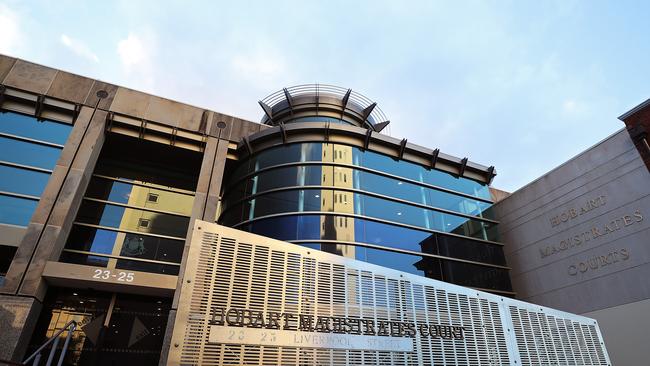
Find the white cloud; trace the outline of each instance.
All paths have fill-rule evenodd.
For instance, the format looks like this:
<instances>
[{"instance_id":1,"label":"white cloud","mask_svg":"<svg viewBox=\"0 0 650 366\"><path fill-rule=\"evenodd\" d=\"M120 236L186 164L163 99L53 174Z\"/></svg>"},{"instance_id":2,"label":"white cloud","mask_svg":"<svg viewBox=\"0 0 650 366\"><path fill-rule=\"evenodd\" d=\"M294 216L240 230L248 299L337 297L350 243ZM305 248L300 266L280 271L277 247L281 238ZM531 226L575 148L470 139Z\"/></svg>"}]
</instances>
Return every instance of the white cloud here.
<instances>
[{"instance_id":1,"label":"white cloud","mask_svg":"<svg viewBox=\"0 0 650 366\"><path fill-rule=\"evenodd\" d=\"M0 23L2 26L2 36L0 36L0 53L9 54L15 54L18 48L22 42L21 41L22 36L19 27L20 20L17 14L4 4L0 4Z\"/></svg>"},{"instance_id":2,"label":"white cloud","mask_svg":"<svg viewBox=\"0 0 650 366\"><path fill-rule=\"evenodd\" d=\"M117 51L123 64L128 70L141 64L147 63L149 58L147 54L145 45L141 38L142 37L130 32L127 38L119 41L117 47Z\"/></svg>"},{"instance_id":3,"label":"white cloud","mask_svg":"<svg viewBox=\"0 0 650 366\"><path fill-rule=\"evenodd\" d=\"M122 68L123 73L121 82L131 87L152 93L156 93L156 86L160 85L165 78L162 68L164 61L158 56L157 35L151 28L146 28L135 31L129 31L127 37L118 41L116 49Z\"/></svg>"},{"instance_id":4,"label":"white cloud","mask_svg":"<svg viewBox=\"0 0 650 366\"><path fill-rule=\"evenodd\" d=\"M263 90L269 90L278 88L283 82L286 77L287 66L284 57L274 48L266 46L258 41L254 41L249 47L234 55L230 60L230 66L234 74L233 76L240 80L245 80L249 82L257 88Z\"/></svg>"},{"instance_id":5,"label":"white cloud","mask_svg":"<svg viewBox=\"0 0 650 366\"><path fill-rule=\"evenodd\" d=\"M61 34L60 39L61 43L68 48L73 52L79 56L87 59L94 62L98 63L99 59L97 55L85 44L81 41L76 39L71 38L65 34Z\"/></svg>"}]
</instances>

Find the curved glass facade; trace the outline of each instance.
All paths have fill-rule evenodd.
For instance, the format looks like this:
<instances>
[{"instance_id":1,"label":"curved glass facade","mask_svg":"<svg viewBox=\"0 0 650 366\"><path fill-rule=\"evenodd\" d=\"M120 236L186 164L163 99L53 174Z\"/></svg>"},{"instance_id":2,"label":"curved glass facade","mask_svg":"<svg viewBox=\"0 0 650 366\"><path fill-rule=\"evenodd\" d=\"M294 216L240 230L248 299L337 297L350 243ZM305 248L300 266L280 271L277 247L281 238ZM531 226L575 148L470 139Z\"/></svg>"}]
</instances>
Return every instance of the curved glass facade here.
<instances>
[{"instance_id":1,"label":"curved glass facade","mask_svg":"<svg viewBox=\"0 0 650 366\"><path fill-rule=\"evenodd\" d=\"M451 174L355 147L330 143L295 143L266 149L248 157L235 167L226 185L219 223L281 240L289 241L396 269L463 285L499 291L511 291L507 268L492 213L488 186L469 179L456 177Z\"/></svg>"}]
</instances>

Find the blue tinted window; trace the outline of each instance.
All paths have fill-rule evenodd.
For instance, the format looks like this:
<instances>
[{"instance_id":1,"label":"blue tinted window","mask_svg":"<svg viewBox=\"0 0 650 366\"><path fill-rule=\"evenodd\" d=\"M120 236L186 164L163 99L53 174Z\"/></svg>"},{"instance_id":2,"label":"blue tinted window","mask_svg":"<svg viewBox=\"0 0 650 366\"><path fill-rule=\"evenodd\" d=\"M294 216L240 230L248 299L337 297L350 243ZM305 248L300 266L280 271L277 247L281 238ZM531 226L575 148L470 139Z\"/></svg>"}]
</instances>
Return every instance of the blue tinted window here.
<instances>
[{"instance_id":1,"label":"blue tinted window","mask_svg":"<svg viewBox=\"0 0 650 366\"><path fill-rule=\"evenodd\" d=\"M395 202L369 196L358 194L354 194L355 208L361 209L354 212L357 214L407 224L425 228L431 228L431 211L418 207ZM356 204L358 201L360 204Z\"/></svg>"},{"instance_id":2,"label":"blue tinted window","mask_svg":"<svg viewBox=\"0 0 650 366\"><path fill-rule=\"evenodd\" d=\"M91 201L84 201L80 208L77 216L77 220L84 223L142 232L180 237L184 237L186 234L190 218L172 215L145 211ZM146 220L146 224L141 221L142 219Z\"/></svg>"},{"instance_id":3,"label":"blue tinted window","mask_svg":"<svg viewBox=\"0 0 650 366\"><path fill-rule=\"evenodd\" d=\"M409 229L393 225L355 218L355 241L413 251L422 251L420 243L425 241L433 235L432 233L417 230Z\"/></svg>"},{"instance_id":4,"label":"blue tinted window","mask_svg":"<svg viewBox=\"0 0 650 366\"><path fill-rule=\"evenodd\" d=\"M493 218L490 203L434 189L356 169L352 169L352 174L350 175L350 169L330 166L295 166L273 169L254 175L230 188L225 198L224 208L230 205L247 195L259 193L278 188L297 186L322 185L327 186L333 186L332 176L339 171L352 178L353 188L430 206L480 217Z\"/></svg>"},{"instance_id":5,"label":"blue tinted window","mask_svg":"<svg viewBox=\"0 0 650 366\"><path fill-rule=\"evenodd\" d=\"M228 209L222 217L222 222L228 225L234 225L239 222L253 219L273 214L316 211L326 211L346 213L350 213L423 228L471 237L479 239L496 241L496 225L455 215L449 214L361 194L335 190L306 189L275 192L263 194Z\"/></svg>"},{"instance_id":6,"label":"blue tinted window","mask_svg":"<svg viewBox=\"0 0 650 366\"><path fill-rule=\"evenodd\" d=\"M421 261L422 257L418 256L370 248L360 247L356 247L355 250L356 259L371 263L377 265L413 274L424 276L426 274L415 265Z\"/></svg>"},{"instance_id":7,"label":"blue tinted window","mask_svg":"<svg viewBox=\"0 0 650 366\"><path fill-rule=\"evenodd\" d=\"M38 203L38 201L19 198L0 195L0 223L23 226L27 226Z\"/></svg>"},{"instance_id":8,"label":"blue tinted window","mask_svg":"<svg viewBox=\"0 0 650 366\"><path fill-rule=\"evenodd\" d=\"M457 191L490 200L489 190L488 186L470 179L456 177L449 173L433 169L429 169L420 165L402 160L398 160L383 154L367 151L354 147L345 147L341 152L350 149L353 155L351 159L341 159L333 155L335 145L323 143L301 143L280 146L264 150L256 154L242 163L235 171L234 177L240 177L250 172L279 164L309 161L336 161L365 167L397 176Z\"/></svg>"},{"instance_id":9,"label":"blue tinted window","mask_svg":"<svg viewBox=\"0 0 650 366\"><path fill-rule=\"evenodd\" d=\"M66 245L66 249L71 249L104 254L112 254L115 245L121 240L121 247L120 256L180 263L183 249L183 242L178 240L154 237L132 233L120 234L116 232L107 230L75 225L72 230Z\"/></svg>"},{"instance_id":10,"label":"blue tinted window","mask_svg":"<svg viewBox=\"0 0 650 366\"><path fill-rule=\"evenodd\" d=\"M354 174L355 188L388 196L423 204L430 204L428 197L428 189L424 187L371 173L355 169Z\"/></svg>"},{"instance_id":11,"label":"blue tinted window","mask_svg":"<svg viewBox=\"0 0 650 366\"><path fill-rule=\"evenodd\" d=\"M86 192L86 196L99 199L106 200L119 203L128 204L133 185L126 183L100 178L93 178L90 183Z\"/></svg>"},{"instance_id":12,"label":"blue tinted window","mask_svg":"<svg viewBox=\"0 0 650 366\"><path fill-rule=\"evenodd\" d=\"M427 169L421 166L404 161L397 160L389 156L369 151L364 151L355 147L353 150L355 157L355 165L360 165L372 169L398 176L407 178L418 181L422 181L422 173Z\"/></svg>"},{"instance_id":13,"label":"blue tinted window","mask_svg":"<svg viewBox=\"0 0 650 366\"><path fill-rule=\"evenodd\" d=\"M424 182L426 183L468 194L485 199L489 200L491 199L488 186L465 178L458 178L449 173L448 173L433 169L426 171L425 169Z\"/></svg>"},{"instance_id":14,"label":"blue tinted window","mask_svg":"<svg viewBox=\"0 0 650 366\"><path fill-rule=\"evenodd\" d=\"M311 166L292 166L288 167L268 170L250 178L240 184L245 184L251 187L250 193L258 193L277 188L296 186L315 185L322 185L321 179L324 170L331 170L331 167Z\"/></svg>"},{"instance_id":15,"label":"blue tinted window","mask_svg":"<svg viewBox=\"0 0 650 366\"><path fill-rule=\"evenodd\" d=\"M307 215L303 216L292 216L272 218L256 221L242 228L243 230L270 237L279 240L311 240L320 239L320 216L314 215Z\"/></svg>"},{"instance_id":16,"label":"blue tinted window","mask_svg":"<svg viewBox=\"0 0 650 366\"><path fill-rule=\"evenodd\" d=\"M50 174L18 168L16 168L0 165L0 191L4 191L9 192L37 196L41 195L48 181ZM1 211L4 208L0 208Z\"/></svg>"},{"instance_id":17,"label":"blue tinted window","mask_svg":"<svg viewBox=\"0 0 650 366\"><path fill-rule=\"evenodd\" d=\"M53 147L35 144L2 137L0 137L0 160L25 165L48 169L52 169L55 165L61 151L61 149Z\"/></svg>"},{"instance_id":18,"label":"blue tinted window","mask_svg":"<svg viewBox=\"0 0 650 366\"><path fill-rule=\"evenodd\" d=\"M37 122L36 118L14 113L8 112L6 113L0 113L0 132L29 138L64 145L72 127L71 125L45 120Z\"/></svg>"}]
</instances>

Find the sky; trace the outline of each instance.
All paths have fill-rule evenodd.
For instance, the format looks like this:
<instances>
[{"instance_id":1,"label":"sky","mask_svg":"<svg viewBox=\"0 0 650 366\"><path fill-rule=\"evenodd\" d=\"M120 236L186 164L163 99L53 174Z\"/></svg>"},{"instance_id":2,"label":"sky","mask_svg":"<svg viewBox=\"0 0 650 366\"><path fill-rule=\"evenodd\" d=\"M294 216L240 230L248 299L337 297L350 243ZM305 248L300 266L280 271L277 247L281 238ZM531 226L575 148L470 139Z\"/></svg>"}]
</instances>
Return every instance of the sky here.
<instances>
[{"instance_id":1,"label":"sky","mask_svg":"<svg viewBox=\"0 0 650 366\"><path fill-rule=\"evenodd\" d=\"M352 89L377 102L391 122L389 135L488 166L495 165L498 174L492 186L513 192L625 126L617 117L650 97L650 26L648 1L505 1L335 1L161 1L22 1L0 0L0 53L16 57L258 122L263 113L256 101L286 86L310 83L332 84Z\"/></svg>"}]
</instances>

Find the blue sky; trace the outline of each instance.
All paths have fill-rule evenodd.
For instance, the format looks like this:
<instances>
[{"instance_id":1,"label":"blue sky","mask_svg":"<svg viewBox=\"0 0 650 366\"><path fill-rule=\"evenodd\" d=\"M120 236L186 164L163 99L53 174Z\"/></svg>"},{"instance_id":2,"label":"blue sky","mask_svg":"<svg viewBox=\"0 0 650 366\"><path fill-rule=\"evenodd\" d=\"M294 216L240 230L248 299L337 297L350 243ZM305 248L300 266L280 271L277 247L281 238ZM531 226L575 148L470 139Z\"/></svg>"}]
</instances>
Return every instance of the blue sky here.
<instances>
[{"instance_id":1,"label":"blue sky","mask_svg":"<svg viewBox=\"0 0 650 366\"><path fill-rule=\"evenodd\" d=\"M650 2L636 1L296 1L46 1L0 1L0 53L10 55L259 122L262 113L256 101L287 85L319 82L352 88L376 101L391 121L390 135L487 165L495 165L498 173L493 186L509 191L516 190L624 126L616 117L650 97L649 67L650 63Z\"/></svg>"}]
</instances>

